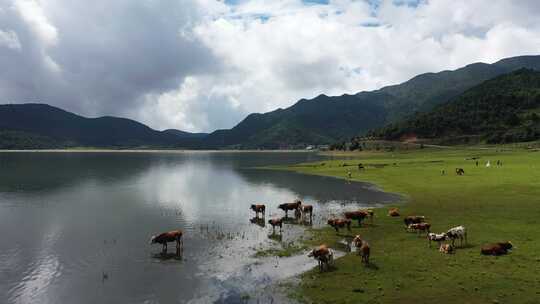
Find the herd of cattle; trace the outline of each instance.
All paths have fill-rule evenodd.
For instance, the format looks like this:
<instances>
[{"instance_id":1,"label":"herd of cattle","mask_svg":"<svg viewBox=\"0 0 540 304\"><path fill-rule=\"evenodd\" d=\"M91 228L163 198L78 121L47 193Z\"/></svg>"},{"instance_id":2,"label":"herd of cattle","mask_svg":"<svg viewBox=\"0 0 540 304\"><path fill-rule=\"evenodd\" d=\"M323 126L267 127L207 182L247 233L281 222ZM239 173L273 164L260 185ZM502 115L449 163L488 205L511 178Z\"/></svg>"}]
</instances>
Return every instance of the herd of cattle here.
<instances>
[{"instance_id":1,"label":"herd of cattle","mask_svg":"<svg viewBox=\"0 0 540 304\"><path fill-rule=\"evenodd\" d=\"M467 229L463 226L459 226L451 228L447 231L442 233L434 233L430 231L431 224L427 222L425 216L413 215L404 217L404 222L406 231L421 234L425 233L430 248L433 242L438 243L439 251L446 254L450 254L455 252L456 246L455 242L459 239L459 246L463 248L463 243L467 244ZM292 203L287 203L281 204L277 207L285 212L285 218L273 218L268 220L274 235L277 226L281 234L284 220L288 218L288 211L294 212L296 218L306 219L309 215L309 222L313 217L313 206L304 204L300 200L296 200ZM343 212L344 218L332 218L328 219L327 224L336 230L336 234L341 229L347 229L350 233L351 229L352 221L357 221L360 228L363 220L368 219L373 223L374 213L372 209L362 210ZM176 242L177 255L183 251L183 233L180 229L152 236L150 244L163 244L163 253L167 253L167 242ZM308 256L315 258L318 262L320 272L334 263L334 250L323 244L309 252ZM361 262L368 266L371 246L357 234L348 245L350 249L355 246L357 254L361 256ZM481 254L488 255L502 255L507 253L513 247L510 241L488 244L481 247ZM256 205L250 205L250 209L255 212L255 217L258 219L261 213L263 223L266 210L266 206L262 204ZM388 212L388 216L395 217L401 216L397 208L391 208Z\"/></svg>"}]
</instances>

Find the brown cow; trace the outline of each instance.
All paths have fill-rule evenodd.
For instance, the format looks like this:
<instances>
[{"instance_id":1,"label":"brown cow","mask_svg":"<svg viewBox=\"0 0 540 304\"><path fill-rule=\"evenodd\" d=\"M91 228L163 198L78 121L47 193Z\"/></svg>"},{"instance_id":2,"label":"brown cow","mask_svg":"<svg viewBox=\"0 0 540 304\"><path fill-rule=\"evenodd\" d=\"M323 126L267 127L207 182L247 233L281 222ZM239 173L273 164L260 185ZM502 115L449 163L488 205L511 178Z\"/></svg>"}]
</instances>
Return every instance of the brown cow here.
<instances>
[{"instance_id":1,"label":"brown cow","mask_svg":"<svg viewBox=\"0 0 540 304\"><path fill-rule=\"evenodd\" d=\"M362 241L362 244L359 250L361 254L361 261L365 263L365 265L368 265L369 263L370 252L370 248L369 244L365 241Z\"/></svg>"},{"instance_id":2,"label":"brown cow","mask_svg":"<svg viewBox=\"0 0 540 304\"><path fill-rule=\"evenodd\" d=\"M351 220L349 219L329 219L327 222L327 224L333 227L336 231L337 232L339 232L339 229L347 227L347 231L351 231Z\"/></svg>"},{"instance_id":3,"label":"brown cow","mask_svg":"<svg viewBox=\"0 0 540 304\"><path fill-rule=\"evenodd\" d=\"M267 222L272 226L273 232L274 234L275 232L275 227L278 226L279 226L280 230L280 234L282 230L283 220L282 218L274 218L272 219L271 219Z\"/></svg>"},{"instance_id":4,"label":"brown cow","mask_svg":"<svg viewBox=\"0 0 540 304\"><path fill-rule=\"evenodd\" d=\"M398 208L390 208L388 212L388 216L394 217L398 217L400 216Z\"/></svg>"},{"instance_id":5,"label":"brown cow","mask_svg":"<svg viewBox=\"0 0 540 304\"><path fill-rule=\"evenodd\" d=\"M332 249L323 244L312 250L308 253L308 257L314 257L318 262L319 270L322 272L325 264L327 269L329 268L330 264L332 264L334 259L334 253Z\"/></svg>"},{"instance_id":6,"label":"brown cow","mask_svg":"<svg viewBox=\"0 0 540 304\"><path fill-rule=\"evenodd\" d=\"M258 217L258 214L261 213L264 218L265 214L265 205L263 204L252 204L250 208L252 210L256 213L256 217Z\"/></svg>"},{"instance_id":7,"label":"brown cow","mask_svg":"<svg viewBox=\"0 0 540 304\"><path fill-rule=\"evenodd\" d=\"M425 220L425 216L422 216L414 215L412 216L408 216L404 218L404 223L406 227L407 228L408 228L410 224L414 224L423 223Z\"/></svg>"},{"instance_id":8,"label":"brown cow","mask_svg":"<svg viewBox=\"0 0 540 304\"><path fill-rule=\"evenodd\" d=\"M509 241L505 241L507 242L500 242L492 244L487 244L482 246L481 249L481 254L486 255L493 255L495 256L507 254L509 250L511 250L513 246L511 242Z\"/></svg>"},{"instance_id":9,"label":"brown cow","mask_svg":"<svg viewBox=\"0 0 540 304\"><path fill-rule=\"evenodd\" d=\"M368 214L368 218L370 219L371 224L373 224L374 214L374 213L373 209L367 209L362 211L366 212Z\"/></svg>"},{"instance_id":10,"label":"brown cow","mask_svg":"<svg viewBox=\"0 0 540 304\"><path fill-rule=\"evenodd\" d=\"M301 201L299 200L295 200L295 202L291 203L287 203L281 204L277 207L280 209L281 209L286 212L286 215L284 216L288 217L288 211L291 210L297 210L299 209L301 205Z\"/></svg>"},{"instance_id":11,"label":"brown cow","mask_svg":"<svg viewBox=\"0 0 540 304\"><path fill-rule=\"evenodd\" d=\"M360 227L363 220L369 215L368 212L361 210L357 210L359 211L354 211L344 212L345 219L356 220L358 221L358 226Z\"/></svg>"},{"instance_id":12,"label":"brown cow","mask_svg":"<svg viewBox=\"0 0 540 304\"><path fill-rule=\"evenodd\" d=\"M167 243L170 242L176 242L176 246L177 252L178 254L182 249L183 251L183 232L180 230L173 230L175 231L171 231L152 236L151 239L150 244L153 244L158 243L163 245L163 250L162 248L163 253L167 253Z\"/></svg>"},{"instance_id":13,"label":"brown cow","mask_svg":"<svg viewBox=\"0 0 540 304\"><path fill-rule=\"evenodd\" d=\"M416 223L414 224L410 224L407 229L410 231L417 231L417 233L424 232L430 233L430 230L431 224L427 223Z\"/></svg>"}]
</instances>

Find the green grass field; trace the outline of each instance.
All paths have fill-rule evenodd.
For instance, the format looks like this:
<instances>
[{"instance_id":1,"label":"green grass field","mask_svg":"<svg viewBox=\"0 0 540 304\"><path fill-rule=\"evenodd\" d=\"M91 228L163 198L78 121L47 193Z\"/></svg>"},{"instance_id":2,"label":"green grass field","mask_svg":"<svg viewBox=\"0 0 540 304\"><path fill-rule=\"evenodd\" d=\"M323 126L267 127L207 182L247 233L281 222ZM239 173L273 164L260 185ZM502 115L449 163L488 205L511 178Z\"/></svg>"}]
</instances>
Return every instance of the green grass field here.
<instances>
[{"instance_id":1,"label":"green grass field","mask_svg":"<svg viewBox=\"0 0 540 304\"><path fill-rule=\"evenodd\" d=\"M354 227L352 234L359 234L371 244L371 264L368 268L361 264L360 257L352 253L338 259L334 270L322 273L315 269L302 275L299 288L290 295L301 302L316 303L540 303L540 153L525 150L507 151L462 149L458 150L423 149L414 151L357 153L348 154L349 159L291 166L286 169L305 173L346 178L347 172L351 171L353 180L372 182L387 191L404 195L404 203L397 205L402 217L392 218L386 215L388 208L377 209L374 226ZM432 225L432 232L441 232L458 225L467 226L469 236L469 246L457 250L455 255L440 254L435 243L430 249L426 239L404 231L403 215L425 215ZM511 240L516 248L509 255L497 257L480 256L480 246L484 243ZM336 247L340 246L337 242L344 238L345 230L339 236L329 228L311 231L313 238L307 242L311 246L323 243ZM454 171L457 166L465 169L465 176L457 176ZM361 162L368 167L360 172L355 165ZM480 167L475 167L475 161L465 158L479 157ZM492 167L485 168L486 160L491 160ZM504 162L502 167L495 166L497 160ZM442 177L440 169L445 169L447 174ZM376 164L386 166L370 166Z\"/></svg>"}]
</instances>

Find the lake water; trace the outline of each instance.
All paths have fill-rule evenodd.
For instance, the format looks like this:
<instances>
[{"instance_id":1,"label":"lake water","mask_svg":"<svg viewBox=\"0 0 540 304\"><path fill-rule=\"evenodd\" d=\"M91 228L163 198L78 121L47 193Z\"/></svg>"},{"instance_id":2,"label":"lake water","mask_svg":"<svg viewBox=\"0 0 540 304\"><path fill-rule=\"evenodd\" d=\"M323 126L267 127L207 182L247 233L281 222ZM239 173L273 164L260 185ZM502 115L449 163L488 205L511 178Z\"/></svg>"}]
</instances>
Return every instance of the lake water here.
<instances>
[{"instance_id":1,"label":"lake water","mask_svg":"<svg viewBox=\"0 0 540 304\"><path fill-rule=\"evenodd\" d=\"M184 153L0 153L0 230L3 236L0 242L0 303L240 303L256 289L270 285L274 280L283 278L313 266L305 256L282 260L275 258L257 259L252 256L257 250L276 246L294 240L305 229L300 225L285 225L281 238L272 236L269 225L262 227L248 221L255 215L248 209L251 203L265 203L267 207L266 221L273 216L284 216L276 208L278 204L299 199L315 206L316 218L313 225L320 225L326 216L362 206L375 206L395 200L397 196L381 192L368 185L330 178L303 175L286 172L256 169L252 167L276 164L289 164L322 159L312 153L233 153L188 152ZM185 232L183 258L179 259L173 255L161 256L161 246L148 244L152 234L181 228ZM171 243L169 252L175 251ZM261 295L261 302L268 300Z\"/></svg>"}]
</instances>

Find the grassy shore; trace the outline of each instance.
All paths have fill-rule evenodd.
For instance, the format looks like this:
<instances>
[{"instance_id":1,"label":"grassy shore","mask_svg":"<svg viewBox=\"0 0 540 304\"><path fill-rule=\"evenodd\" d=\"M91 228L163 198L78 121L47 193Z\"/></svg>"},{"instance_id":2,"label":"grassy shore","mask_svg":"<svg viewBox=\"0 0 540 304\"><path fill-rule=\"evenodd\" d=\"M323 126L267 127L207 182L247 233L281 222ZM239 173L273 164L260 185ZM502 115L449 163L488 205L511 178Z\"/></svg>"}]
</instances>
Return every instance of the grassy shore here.
<instances>
[{"instance_id":1,"label":"grassy shore","mask_svg":"<svg viewBox=\"0 0 540 304\"><path fill-rule=\"evenodd\" d=\"M352 234L360 234L372 247L370 267L361 266L360 257L351 253L338 260L333 271L320 273L315 269L302 275L299 287L291 296L302 302L315 303L540 303L540 153L527 151L465 150L444 150L427 149L401 152L378 152L349 154L350 159L297 165L283 168L303 173L346 178L347 172L351 171L353 180L372 182L386 191L404 194L404 202L398 206L403 217L393 218L386 216L387 208L377 209L374 225L367 225L361 228L354 227ZM458 225L466 226L469 233L469 245L452 255L440 254L436 247L428 248L427 240L412 233L405 233L403 215L426 215L434 232L441 232ZM484 243L511 240L517 248L508 256L490 257L480 255L480 246ZM346 231L339 235L329 228L311 231L313 238L307 244L312 246L324 243L337 248L346 235ZM457 166L465 169L465 176L458 176L453 172ZM473 160L465 160L472 157L480 157L478 168ZM361 162L367 167L360 172L356 165ZM491 160L491 168L484 167L486 160ZM503 167L495 166L497 160L502 160ZM447 175L441 175L441 169L446 169Z\"/></svg>"}]
</instances>

